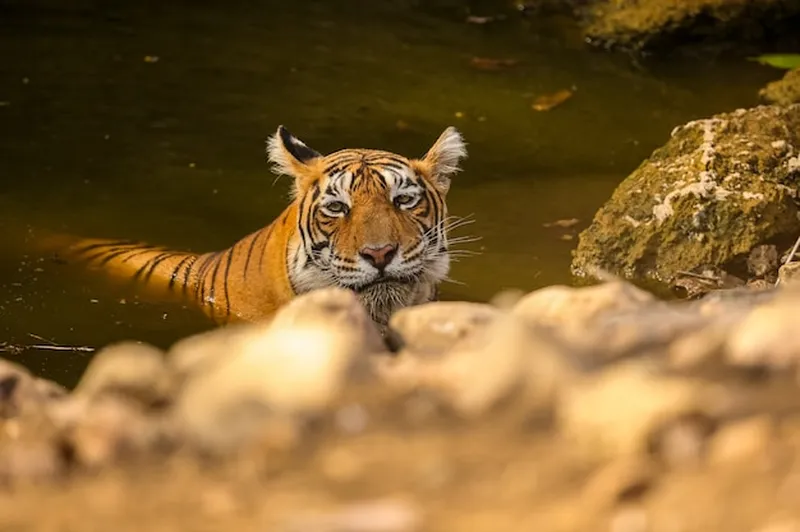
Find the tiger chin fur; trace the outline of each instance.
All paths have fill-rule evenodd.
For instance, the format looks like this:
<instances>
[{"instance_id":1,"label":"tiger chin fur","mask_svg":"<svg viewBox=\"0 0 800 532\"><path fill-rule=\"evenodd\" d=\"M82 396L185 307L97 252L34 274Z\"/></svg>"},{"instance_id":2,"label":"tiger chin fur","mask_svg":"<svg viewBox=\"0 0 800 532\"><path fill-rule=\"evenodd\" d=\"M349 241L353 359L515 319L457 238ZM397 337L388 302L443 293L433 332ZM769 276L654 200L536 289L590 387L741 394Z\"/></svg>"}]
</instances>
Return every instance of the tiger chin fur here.
<instances>
[{"instance_id":1,"label":"tiger chin fur","mask_svg":"<svg viewBox=\"0 0 800 532\"><path fill-rule=\"evenodd\" d=\"M422 158L412 160L390 152L368 149L344 149L325 156L311 149L281 125L268 142L267 152L276 172L293 177L292 201L270 225L245 237L225 250L202 254L186 253L129 241L81 239L61 248L69 258L81 260L115 277L136 281L150 288L164 289L197 304L217 323L265 320L296 295L325 287L337 286L353 290L376 323L384 327L393 313L401 308L433 300L450 267L446 221L448 216L445 199L453 176L466 152L462 136L452 127L447 128Z\"/></svg>"}]
</instances>

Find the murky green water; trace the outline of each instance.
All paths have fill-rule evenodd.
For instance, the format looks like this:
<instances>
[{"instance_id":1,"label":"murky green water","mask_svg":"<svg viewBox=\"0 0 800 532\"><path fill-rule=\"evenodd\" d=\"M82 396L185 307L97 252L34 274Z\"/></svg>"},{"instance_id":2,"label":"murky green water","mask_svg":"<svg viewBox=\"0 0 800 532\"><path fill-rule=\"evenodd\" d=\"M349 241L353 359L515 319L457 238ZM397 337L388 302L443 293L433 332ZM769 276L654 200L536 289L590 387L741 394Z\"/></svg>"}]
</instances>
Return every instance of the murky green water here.
<instances>
[{"instance_id":1,"label":"murky green water","mask_svg":"<svg viewBox=\"0 0 800 532\"><path fill-rule=\"evenodd\" d=\"M0 2L0 226L4 245L0 253L0 342L41 343L32 334L62 343L97 346L130 337L166 346L176 338L209 326L197 313L171 305L140 301L81 271L39 259L31 246L42 230L141 239L200 251L223 247L268 222L286 205L287 182L275 183L264 157L264 140L281 123L322 152L347 147L374 147L420 156L446 125L458 125L469 143L470 155L450 194L451 212L475 217L469 232L484 238L471 246L482 254L456 264L452 276L464 284L447 286L444 296L484 300L503 287L532 288L569 281L570 231L543 225L556 219L579 218L583 227L621 179L667 138L673 126L694 118L755 103L757 89L778 74L743 60L675 59L644 65L586 48L573 28L516 21L489 28L377 1L216 2L84 2L59 9L58 2ZM45 375L71 385L86 361L86 355L35 350L15 357ZM575 97L546 113L530 109L534 96L575 86ZM472 56L519 59L517 67L495 72L477 70L469 65Z\"/></svg>"}]
</instances>

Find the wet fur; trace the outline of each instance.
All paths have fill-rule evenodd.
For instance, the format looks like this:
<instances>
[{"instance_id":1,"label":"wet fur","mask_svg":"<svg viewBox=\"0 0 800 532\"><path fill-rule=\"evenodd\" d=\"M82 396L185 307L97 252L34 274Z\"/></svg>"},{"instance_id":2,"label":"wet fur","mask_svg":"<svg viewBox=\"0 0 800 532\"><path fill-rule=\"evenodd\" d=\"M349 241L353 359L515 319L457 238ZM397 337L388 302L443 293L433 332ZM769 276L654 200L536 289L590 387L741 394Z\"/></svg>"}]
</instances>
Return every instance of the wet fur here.
<instances>
[{"instance_id":1,"label":"wet fur","mask_svg":"<svg viewBox=\"0 0 800 532\"><path fill-rule=\"evenodd\" d=\"M439 282L446 278L449 270L446 197L451 179L466 151L462 138L454 128L447 128L422 159L411 159L380 150L348 149L324 156L309 147L281 126L266 145L275 172L293 177L292 201L275 221L224 250L202 254L180 252L135 242L91 239L79 239L60 249L72 258L79 259L118 278L131 279L150 287L162 288L195 302L217 322L266 319L297 294L329 286L341 286L355 291L377 324L385 324L397 309L435 299ZM382 272L364 259L363 248L397 244L396 258ZM347 212L333 212L344 205Z\"/></svg>"}]
</instances>

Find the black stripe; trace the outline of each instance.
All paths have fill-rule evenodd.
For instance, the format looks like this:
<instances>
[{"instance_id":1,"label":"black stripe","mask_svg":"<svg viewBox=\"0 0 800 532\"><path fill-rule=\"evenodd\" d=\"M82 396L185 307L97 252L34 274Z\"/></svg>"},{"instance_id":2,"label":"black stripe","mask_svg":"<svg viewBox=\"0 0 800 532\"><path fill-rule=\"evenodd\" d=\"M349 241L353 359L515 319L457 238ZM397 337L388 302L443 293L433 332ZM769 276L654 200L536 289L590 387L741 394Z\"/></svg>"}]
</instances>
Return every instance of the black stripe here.
<instances>
[{"instance_id":1,"label":"black stripe","mask_svg":"<svg viewBox=\"0 0 800 532\"><path fill-rule=\"evenodd\" d=\"M221 260L217 260L215 266L211 275L211 285L209 291L209 305L213 310L216 305L216 286L218 274L221 264ZM228 250L227 254L232 254L230 250ZM218 258L221 259L222 255Z\"/></svg>"},{"instance_id":2,"label":"black stripe","mask_svg":"<svg viewBox=\"0 0 800 532\"><path fill-rule=\"evenodd\" d=\"M120 256L125 255L132 252L136 252L136 250L121 250L123 251L118 251L105 255L99 263L100 266L106 266L110 262L116 258ZM143 252L148 252L151 250L146 250ZM142 251L137 252L142 254ZM124 258L123 263L125 259Z\"/></svg>"},{"instance_id":3,"label":"black stripe","mask_svg":"<svg viewBox=\"0 0 800 532\"><path fill-rule=\"evenodd\" d=\"M233 258L234 252L233 247L229 253L228 258L223 276L223 288L225 299L226 309L226 318L230 318L231 312L230 300L229 293L228 282L230 271L231 266Z\"/></svg>"},{"instance_id":4,"label":"black stripe","mask_svg":"<svg viewBox=\"0 0 800 532\"><path fill-rule=\"evenodd\" d=\"M247 279L247 275L254 248L263 230L252 235L252 240L248 249L243 275L245 280Z\"/></svg>"},{"instance_id":5,"label":"black stripe","mask_svg":"<svg viewBox=\"0 0 800 532\"><path fill-rule=\"evenodd\" d=\"M178 267L174 268L170 277L170 281L167 288L171 291L173 290L176 279L179 272L186 262L190 260L195 257L193 255L189 255L182 260L177 266ZM187 272L189 271L190 267L187 267ZM185 286L186 281L184 281Z\"/></svg>"},{"instance_id":6,"label":"black stripe","mask_svg":"<svg viewBox=\"0 0 800 532\"><path fill-rule=\"evenodd\" d=\"M136 247L129 247L119 248L118 246L114 246L109 249L105 249L98 252L90 256L83 256L82 259L87 262L91 262L97 259L105 257L112 252L116 256L125 253L139 249L141 248Z\"/></svg>"},{"instance_id":7,"label":"black stripe","mask_svg":"<svg viewBox=\"0 0 800 532\"><path fill-rule=\"evenodd\" d=\"M123 263L127 262L133 258L140 255L149 253L154 252L154 249L140 249L142 250L137 250L133 251L132 249L131 254L130 254L122 260Z\"/></svg>"},{"instance_id":8,"label":"black stripe","mask_svg":"<svg viewBox=\"0 0 800 532\"><path fill-rule=\"evenodd\" d=\"M208 255L207 259L199 267L197 275L199 283L195 290L195 297L198 299L201 306L205 306L205 295L206 275L208 270L215 262L220 252L213 252Z\"/></svg>"},{"instance_id":9,"label":"black stripe","mask_svg":"<svg viewBox=\"0 0 800 532\"><path fill-rule=\"evenodd\" d=\"M145 270L149 270L142 280L145 284L148 282L157 266L165 260L175 255L175 252L163 252L146 263L136 271L133 277L134 281L139 280L139 277L143 274Z\"/></svg>"},{"instance_id":10,"label":"black stripe","mask_svg":"<svg viewBox=\"0 0 800 532\"><path fill-rule=\"evenodd\" d=\"M199 257L195 256L191 263L187 265L186 271L184 275L182 293L185 296L188 290L189 280L191 272L197 261Z\"/></svg>"},{"instance_id":11,"label":"black stripe","mask_svg":"<svg viewBox=\"0 0 800 532\"><path fill-rule=\"evenodd\" d=\"M107 247L130 246L138 244L136 241L126 240L121 240L119 241L112 241L79 246L78 245L75 251L78 253L84 253L95 249Z\"/></svg>"},{"instance_id":12,"label":"black stripe","mask_svg":"<svg viewBox=\"0 0 800 532\"><path fill-rule=\"evenodd\" d=\"M271 235L274 229L274 225L270 225L264 232L264 236L263 243L264 241L259 257L259 272L263 271L263 261L266 254L266 248L269 241Z\"/></svg>"}]
</instances>

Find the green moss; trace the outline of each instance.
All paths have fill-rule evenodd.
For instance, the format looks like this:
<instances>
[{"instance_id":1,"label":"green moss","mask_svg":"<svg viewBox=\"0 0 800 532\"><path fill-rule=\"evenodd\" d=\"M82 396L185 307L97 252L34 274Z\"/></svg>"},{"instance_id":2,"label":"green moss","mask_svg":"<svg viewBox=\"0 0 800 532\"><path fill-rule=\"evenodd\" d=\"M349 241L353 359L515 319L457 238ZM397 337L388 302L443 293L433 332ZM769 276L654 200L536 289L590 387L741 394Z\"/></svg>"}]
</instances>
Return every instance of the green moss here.
<instances>
[{"instance_id":1,"label":"green moss","mask_svg":"<svg viewBox=\"0 0 800 532\"><path fill-rule=\"evenodd\" d=\"M584 275L595 267L630 277L669 281L680 271L707 266L724 266L739 259L757 245L777 239L795 238L800 231L797 202L799 170L794 146L800 146L800 105L785 108L764 106L693 122L677 129L667 144L659 149L620 185L594 218L593 223L580 236L573 258L572 269L575 274Z\"/></svg>"},{"instance_id":2,"label":"green moss","mask_svg":"<svg viewBox=\"0 0 800 532\"><path fill-rule=\"evenodd\" d=\"M789 105L795 103L800 103L800 68L788 71L783 78L768 85L760 91L760 95L764 100L781 105Z\"/></svg>"}]
</instances>

